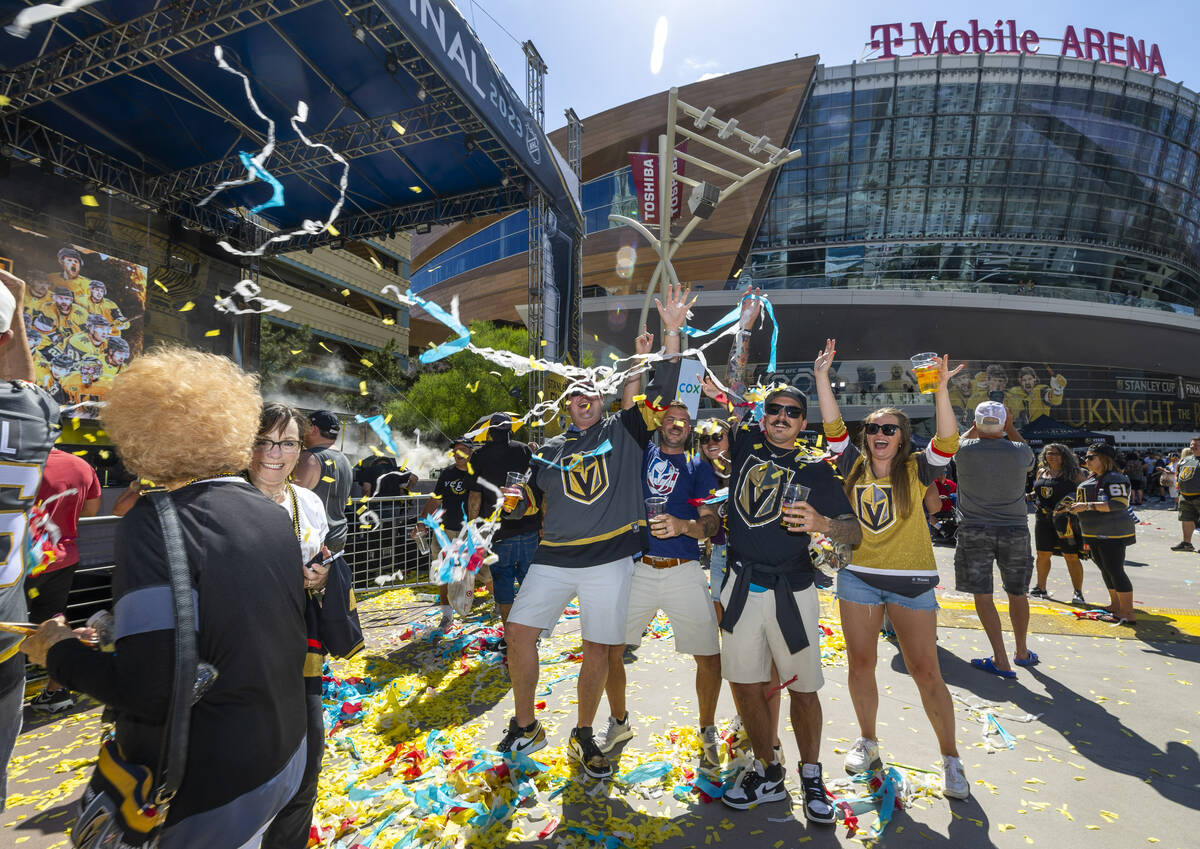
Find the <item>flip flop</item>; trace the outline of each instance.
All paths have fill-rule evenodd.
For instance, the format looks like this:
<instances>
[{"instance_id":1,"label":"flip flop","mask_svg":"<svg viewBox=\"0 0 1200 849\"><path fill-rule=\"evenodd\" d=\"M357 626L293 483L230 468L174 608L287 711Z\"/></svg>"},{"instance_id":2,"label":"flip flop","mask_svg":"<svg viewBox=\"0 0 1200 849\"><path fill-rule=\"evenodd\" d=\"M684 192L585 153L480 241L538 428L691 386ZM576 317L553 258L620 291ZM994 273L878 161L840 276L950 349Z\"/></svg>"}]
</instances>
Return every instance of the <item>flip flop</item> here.
<instances>
[{"instance_id":1,"label":"flip flop","mask_svg":"<svg viewBox=\"0 0 1200 849\"><path fill-rule=\"evenodd\" d=\"M1017 673L1012 670L1001 670L996 666L992 657L985 658L975 658L970 661L972 666L976 668L999 676L1008 679L1013 679L1017 677Z\"/></svg>"},{"instance_id":2,"label":"flip flop","mask_svg":"<svg viewBox=\"0 0 1200 849\"><path fill-rule=\"evenodd\" d=\"M1027 650L1028 657L1023 660L1014 657L1014 661L1018 666L1027 667L1037 666L1040 661L1037 653L1031 650Z\"/></svg>"}]
</instances>

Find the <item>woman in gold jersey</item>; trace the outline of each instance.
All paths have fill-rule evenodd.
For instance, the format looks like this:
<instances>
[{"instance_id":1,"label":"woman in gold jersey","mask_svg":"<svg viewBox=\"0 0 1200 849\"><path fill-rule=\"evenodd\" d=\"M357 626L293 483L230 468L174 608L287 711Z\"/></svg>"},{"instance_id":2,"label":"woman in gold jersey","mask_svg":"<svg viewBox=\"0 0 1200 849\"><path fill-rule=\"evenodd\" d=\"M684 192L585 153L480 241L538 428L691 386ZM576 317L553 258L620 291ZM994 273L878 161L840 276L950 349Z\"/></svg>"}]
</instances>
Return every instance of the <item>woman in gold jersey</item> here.
<instances>
[{"instance_id":1,"label":"woman in gold jersey","mask_svg":"<svg viewBox=\"0 0 1200 849\"><path fill-rule=\"evenodd\" d=\"M937 388L934 396L937 434L924 451L913 453L909 418L899 409L887 407L866 416L861 447L852 444L828 378L835 355L835 340L829 339L815 360L814 371L825 434L845 482L845 489L863 528L862 542L855 548L850 562L838 575L837 592L849 666L849 687L861 734L846 756L845 769L851 774L882 768L876 733L878 693L875 675L878 636L885 608L895 630L907 670L917 687L943 756L944 793L965 800L970 790L956 748L952 699L941 675L936 652L936 613L938 606L934 593L938 578L932 545L922 507L926 491L957 450L958 432L948 390L949 380L963 368L948 369L948 356L939 359Z\"/></svg>"}]
</instances>

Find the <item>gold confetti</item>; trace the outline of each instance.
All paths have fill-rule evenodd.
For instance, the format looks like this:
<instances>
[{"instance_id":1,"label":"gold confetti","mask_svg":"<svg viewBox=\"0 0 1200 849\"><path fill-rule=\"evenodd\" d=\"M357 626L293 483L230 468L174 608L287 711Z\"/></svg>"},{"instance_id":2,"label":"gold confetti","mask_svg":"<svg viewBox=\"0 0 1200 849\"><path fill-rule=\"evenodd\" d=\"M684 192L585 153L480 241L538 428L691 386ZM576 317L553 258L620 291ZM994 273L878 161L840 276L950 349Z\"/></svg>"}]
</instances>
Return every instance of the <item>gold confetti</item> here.
<instances>
[{"instance_id":1,"label":"gold confetti","mask_svg":"<svg viewBox=\"0 0 1200 849\"><path fill-rule=\"evenodd\" d=\"M169 292L168 288L157 279L154 279L153 281L155 285L156 285L164 292Z\"/></svg>"},{"instance_id":2,"label":"gold confetti","mask_svg":"<svg viewBox=\"0 0 1200 849\"><path fill-rule=\"evenodd\" d=\"M336 237L340 235L340 233L335 226L331 222L330 224L326 225L326 229L332 236Z\"/></svg>"},{"instance_id":3,"label":"gold confetti","mask_svg":"<svg viewBox=\"0 0 1200 849\"><path fill-rule=\"evenodd\" d=\"M368 257L373 264L378 270L383 270L382 264L373 253Z\"/></svg>"},{"instance_id":4,"label":"gold confetti","mask_svg":"<svg viewBox=\"0 0 1200 849\"><path fill-rule=\"evenodd\" d=\"M347 297L351 294L351 290L347 288L343 288L340 293L343 297Z\"/></svg>"},{"instance_id":5,"label":"gold confetti","mask_svg":"<svg viewBox=\"0 0 1200 849\"><path fill-rule=\"evenodd\" d=\"M381 320L383 324L389 326L394 325L397 321L391 317L385 317Z\"/></svg>"},{"instance_id":6,"label":"gold confetti","mask_svg":"<svg viewBox=\"0 0 1200 849\"><path fill-rule=\"evenodd\" d=\"M291 354L294 355L298 355L302 353L302 349L289 349Z\"/></svg>"},{"instance_id":7,"label":"gold confetti","mask_svg":"<svg viewBox=\"0 0 1200 849\"><path fill-rule=\"evenodd\" d=\"M195 306L194 302L189 300L177 311L182 312L187 312L192 310Z\"/></svg>"},{"instance_id":8,"label":"gold confetti","mask_svg":"<svg viewBox=\"0 0 1200 849\"><path fill-rule=\"evenodd\" d=\"M1101 809L1099 812L1101 816L1105 819L1110 822L1114 822L1119 819L1119 815L1114 812L1109 811Z\"/></svg>"},{"instance_id":9,"label":"gold confetti","mask_svg":"<svg viewBox=\"0 0 1200 849\"><path fill-rule=\"evenodd\" d=\"M365 380L361 380L359 386L360 394L364 396L368 395L369 393L367 386L367 382Z\"/></svg>"},{"instance_id":10,"label":"gold confetti","mask_svg":"<svg viewBox=\"0 0 1200 849\"><path fill-rule=\"evenodd\" d=\"M319 342L320 347L330 353L335 353L323 342Z\"/></svg>"},{"instance_id":11,"label":"gold confetti","mask_svg":"<svg viewBox=\"0 0 1200 849\"><path fill-rule=\"evenodd\" d=\"M1005 823L1001 823L997 826L1002 833L1009 830L1015 830L1016 826L1013 824Z\"/></svg>"},{"instance_id":12,"label":"gold confetti","mask_svg":"<svg viewBox=\"0 0 1200 849\"><path fill-rule=\"evenodd\" d=\"M365 358L361 358L360 363L366 367L370 368L374 366L373 362Z\"/></svg>"},{"instance_id":13,"label":"gold confetti","mask_svg":"<svg viewBox=\"0 0 1200 849\"><path fill-rule=\"evenodd\" d=\"M336 482L335 478L328 476L322 476L321 481L329 483L334 483Z\"/></svg>"},{"instance_id":14,"label":"gold confetti","mask_svg":"<svg viewBox=\"0 0 1200 849\"><path fill-rule=\"evenodd\" d=\"M0 95L0 106L8 106L11 102L11 98L6 95Z\"/></svg>"},{"instance_id":15,"label":"gold confetti","mask_svg":"<svg viewBox=\"0 0 1200 849\"><path fill-rule=\"evenodd\" d=\"M391 125L395 132L400 135L404 135L406 131L404 126L397 121L392 119Z\"/></svg>"},{"instance_id":16,"label":"gold confetti","mask_svg":"<svg viewBox=\"0 0 1200 849\"><path fill-rule=\"evenodd\" d=\"M101 205L94 195L81 195L80 200L81 204L88 207L98 207Z\"/></svg>"},{"instance_id":17,"label":"gold confetti","mask_svg":"<svg viewBox=\"0 0 1200 849\"><path fill-rule=\"evenodd\" d=\"M218 329L213 329L215 330L210 330L205 333L205 337L214 337L219 336L221 331Z\"/></svg>"},{"instance_id":18,"label":"gold confetti","mask_svg":"<svg viewBox=\"0 0 1200 849\"><path fill-rule=\"evenodd\" d=\"M98 452L101 459L108 459L112 455L108 450L102 449Z\"/></svg>"}]
</instances>

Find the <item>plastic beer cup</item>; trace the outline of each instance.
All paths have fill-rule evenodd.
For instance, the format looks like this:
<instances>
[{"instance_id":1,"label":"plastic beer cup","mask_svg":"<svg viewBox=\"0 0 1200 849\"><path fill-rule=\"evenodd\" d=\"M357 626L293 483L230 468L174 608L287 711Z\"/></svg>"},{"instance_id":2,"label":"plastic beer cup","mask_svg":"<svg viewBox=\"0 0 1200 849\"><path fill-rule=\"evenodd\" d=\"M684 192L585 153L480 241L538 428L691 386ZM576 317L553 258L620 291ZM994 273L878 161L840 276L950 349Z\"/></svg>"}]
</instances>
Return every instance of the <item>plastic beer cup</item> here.
<instances>
[{"instance_id":1,"label":"plastic beer cup","mask_svg":"<svg viewBox=\"0 0 1200 849\"><path fill-rule=\"evenodd\" d=\"M806 502L811 492L811 488L807 486L793 483L784 487L782 498L781 523L786 530L794 532L794 519L790 519L786 513L787 508L801 502Z\"/></svg>"},{"instance_id":2,"label":"plastic beer cup","mask_svg":"<svg viewBox=\"0 0 1200 849\"><path fill-rule=\"evenodd\" d=\"M935 351L914 355L910 358L914 375L917 379L919 391L923 394L933 394L937 391L939 358Z\"/></svg>"},{"instance_id":3,"label":"plastic beer cup","mask_svg":"<svg viewBox=\"0 0 1200 849\"><path fill-rule=\"evenodd\" d=\"M521 497L520 487L525 483L525 477L523 473L517 472L508 472L506 478L506 484L502 491L504 495L503 509L506 513L514 510Z\"/></svg>"}]
</instances>

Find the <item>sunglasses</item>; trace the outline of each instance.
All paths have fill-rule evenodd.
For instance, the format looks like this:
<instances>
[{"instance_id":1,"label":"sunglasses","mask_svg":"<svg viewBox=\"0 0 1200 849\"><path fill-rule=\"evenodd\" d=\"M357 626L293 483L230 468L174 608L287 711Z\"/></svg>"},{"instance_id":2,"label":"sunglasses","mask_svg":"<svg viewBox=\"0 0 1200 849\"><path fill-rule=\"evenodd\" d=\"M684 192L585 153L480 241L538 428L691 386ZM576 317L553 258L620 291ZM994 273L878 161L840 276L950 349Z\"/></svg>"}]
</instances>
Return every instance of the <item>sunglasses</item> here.
<instances>
[{"instance_id":1,"label":"sunglasses","mask_svg":"<svg viewBox=\"0 0 1200 849\"><path fill-rule=\"evenodd\" d=\"M725 438L725 434L723 433L709 434L703 434L698 437L699 444L703 445L707 444L711 441L716 442L720 442Z\"/></svg>"},{"instance_id":2,"label":"sunglasses","mask_svg":"<svg viewBox=\"0 0 1200 849\"><path fill-rule=\"evenodd\" d=\"M784 405L776 403L769 403L765 405L765 414L774 416L786 412L786 416L791 419L799 419L805 416L805 411L798 406L788 405Z\"/></svg>"},{"instance_id":3,"label":"sunglasses","mask_svg":"<svg viewBox=\"0 0 1200 849\"><path fill-rule=\"evenodd\" d=\"M892 436L899 432L900 426L896 424L880 424L872 422L865 425L865 432L870 435L877 435L881 430L885 436Z\"/></svg>"}]
</instances>

